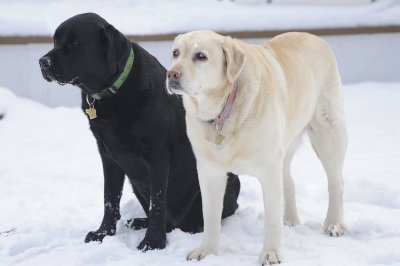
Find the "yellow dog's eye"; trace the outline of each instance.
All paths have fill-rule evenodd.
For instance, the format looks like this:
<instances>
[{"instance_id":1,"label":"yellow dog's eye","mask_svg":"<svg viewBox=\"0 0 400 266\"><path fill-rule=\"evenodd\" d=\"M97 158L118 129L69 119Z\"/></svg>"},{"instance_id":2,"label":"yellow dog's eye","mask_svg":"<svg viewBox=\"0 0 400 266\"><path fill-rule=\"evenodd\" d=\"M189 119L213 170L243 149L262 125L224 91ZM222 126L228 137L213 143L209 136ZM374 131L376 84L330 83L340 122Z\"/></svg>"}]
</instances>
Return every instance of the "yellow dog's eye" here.
<instances>
[{"instance_id":1,"label":"yellow dog's eye","mask_svg":"<svg viewBox=\"0 0 400 266\"><path fill-rule=\"evenodd\" d=\"M180 55L179 50L175 49L174 49L172 53L173 58L176 58Z\"/></svg>"},{"instance_id":2,"label":"yellow dog's eye","mask_svg":"<svg viewBox=\"0 0 400 266\"><path fill-rule=\"evenodd\" d=\"M198 60L199 61L206 61L207 59L207 57L204 53L200 52L198 53L196 53L193 59L194 61Z\"/></svg>"}]
</instances>

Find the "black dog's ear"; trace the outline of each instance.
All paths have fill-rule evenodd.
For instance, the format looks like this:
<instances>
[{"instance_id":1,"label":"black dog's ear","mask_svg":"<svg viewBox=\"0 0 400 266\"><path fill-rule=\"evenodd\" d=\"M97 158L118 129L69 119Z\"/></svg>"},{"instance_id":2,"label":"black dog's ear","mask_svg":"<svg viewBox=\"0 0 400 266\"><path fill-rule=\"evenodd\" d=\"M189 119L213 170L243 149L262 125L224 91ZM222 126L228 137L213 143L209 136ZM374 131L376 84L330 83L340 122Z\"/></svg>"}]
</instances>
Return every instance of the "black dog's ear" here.
<instances>
[{"instance_id":1,"label":"black dog's ear","mask_svg":"<svg viewBox=\"0 0 400 266\"><path fill-rule=\"evenodd\" d=\"M128 48L128 41L126 37L112 26L110 24L100 29L100 40L105 49L106 54L107 58L107 62L110 67L116 67L119 59L123 56Z\"/></svg>"},{"instance_id":2,"label":"black dog's ear","mask_svg":"<svg viewBox=\"0 0 400 266\"><path fill-rule=\"evenodd\" d=\"M107 59L107 65L110 66L116 66L116 58L115 49L113 41L113 37L111 33L112 29L111 30L112 25L108 25L105 27L100 28L100 41L103 48L104 46L104 52L106 53Z\"/></svg>"}]
</instances>

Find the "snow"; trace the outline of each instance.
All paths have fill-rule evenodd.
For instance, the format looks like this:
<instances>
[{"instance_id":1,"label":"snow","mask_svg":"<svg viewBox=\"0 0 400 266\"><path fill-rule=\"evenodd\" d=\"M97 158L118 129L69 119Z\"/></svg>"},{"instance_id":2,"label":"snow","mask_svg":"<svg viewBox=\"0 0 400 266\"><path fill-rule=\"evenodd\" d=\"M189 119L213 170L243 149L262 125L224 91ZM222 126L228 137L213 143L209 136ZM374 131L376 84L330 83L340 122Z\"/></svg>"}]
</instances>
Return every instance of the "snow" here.
<instances>
[{"instance_id":1,"label":"snow","mask_svg":"<svg viewBox=\"0 0 400 266\"><path fill-rule=\"evenodd\" d=\"M115 236L106 238L102 244L92 243L84 244L84 238L87 232L98 228L102 219L103 185L101 162L85 116L78 108L50 108L32 101L17 97L8 90L0 87L0 112L6 114L0 122L0 266L15 265L39 266L48 265L232 265L258 265L258 256L262 246L264 218L260 185L254 177L241 176L242 188L239 200L240 207L234 216L223 220L220 254L210 256L198 263L185 261L188 252L200 244L202 234L191 235L176 229L167 235L168 244L166 249L143 253L135 249L144 236L145 230L135 231L123 227L125 221L133 217L144 217L144 212L126 183L121 203L122 218L119 222ZM306 138L294 159L293 174L296 184L299 213L302 225L292 228L285 227L285 265L400 265L400 189L400 123L400 83L360 83L345 86L345 105L350 141L345 166L345 219L348 230L345 236L340 238L330 238L323 234L322 225L327 206L327 184L323 171Z\"/></svg>"},{"instance_id":2,"label":"snow","mask_svg":"<svg viewBox=\"0 0 400 266\"><path fill-rule=\"evenodd\" d=\"M31 1L27 0L12 1L6 0L0 0L0 36L52 35L59 24L68 18L79 13L94 12L102 16L123 33L135 35L160 34L183 32L199 29L211 29L217 31L275 30L294 30L323 28L400 25L400 5L398 0L379 0L372 4L356 5L303 5L299 4L287 5L271 5L262 0L223 1L211 0L172 0L168 1L156 0L117 0L113 1L101 0L60 0L56 1L46 0Z\"/></svg>"}]
</instances>

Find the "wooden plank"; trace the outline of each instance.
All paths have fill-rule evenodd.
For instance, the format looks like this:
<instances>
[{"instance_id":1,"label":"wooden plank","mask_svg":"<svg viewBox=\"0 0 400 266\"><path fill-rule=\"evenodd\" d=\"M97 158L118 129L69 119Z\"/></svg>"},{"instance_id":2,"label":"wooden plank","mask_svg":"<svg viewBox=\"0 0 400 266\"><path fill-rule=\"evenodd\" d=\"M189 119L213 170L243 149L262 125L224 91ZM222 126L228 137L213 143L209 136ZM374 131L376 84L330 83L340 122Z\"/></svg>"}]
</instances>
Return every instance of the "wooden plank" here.
<instances>
[{"instance_id":1,"label":"wooden plank","mask_svg":"<svg viewBox=\"0 0 400 266\"><path fill-rule=\"evenodd\" d=\"M324 1L318 0L266 0L266 2L277 5L356 5L369 4L375 1L373 0L322 0Z\"/></svg>"},{"instance_id":2,"label":"wooden plank","mask_svg":"<svg viewBox=\"0 0 400 266\"><path fill-rule=\"evenodd\" d=\"M21 44L40 43L52 43L53 41L51 36L0 36L0 45L8 45Z\"/></svg>"},{"instance_id":3,"label":"wooden plank","mask_svg":"<svg viewBox=\"0 0 400 266\"><path fill-rule=\"evenodd\" d=\"M395 25L391 26L371 27L340 28L305 29L270 30L260 31L241 31L223 32L219 32L220 34L242 39L257 38L265 38L272 37L279 34L290 31L302 31L311 33L322 36L339 35L369 34L390 33L400 33L400 25ZM52 43L52 36L0 36L0 45L30 44L35 43ZM171 33L169 34L139 35L126 35L130 40L138 42L145 41L172 41L178 33Z\"/></svg>"}]
</instances>

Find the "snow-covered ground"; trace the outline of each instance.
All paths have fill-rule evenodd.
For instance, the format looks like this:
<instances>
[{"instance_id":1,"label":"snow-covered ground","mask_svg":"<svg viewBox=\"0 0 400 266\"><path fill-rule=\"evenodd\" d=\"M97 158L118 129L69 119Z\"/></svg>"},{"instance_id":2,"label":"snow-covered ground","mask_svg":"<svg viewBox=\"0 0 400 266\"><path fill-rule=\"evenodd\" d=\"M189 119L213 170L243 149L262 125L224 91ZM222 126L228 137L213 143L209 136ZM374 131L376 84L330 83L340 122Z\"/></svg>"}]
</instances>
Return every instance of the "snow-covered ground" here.
<instances>
[{"instance_id":1,"label":"snow-covered ground","mask_svg":"<svg viewBox=\"0 0 400 266\"><path fill-rule=\"evenodd\" d=\"M16 1L0 0L0 35L52 35L59 24L66 19L79 13L88 12L96 12L107 20L123 33L138 35L176 33L199 29L211 29L217 31L276 30L374 26L400 25L400 5L398 0L377 0L374 4L354 5L325 5L323 0L317 5L269 5L266 0L239 0L233 2L228 0L223 1L211 0L116 0L112 1L106 0L35 0L20 0ZM273 2L279 3L281 1L277 0ZM297 3L307 2L301 0ZM343 4L344 1L337 1Z\"/></svg>"},{"instance_id":2,"label":"snow-covered ground","mask_svg":"<svg viewBox=\"0 0 400 266\"><path fill-rule=\"evenodd\" d=\"M258 265L258 255L262 247L263 231L263 211L260 187L255 177L241 176L242 188L239 200L240 207L235 215L223 221L220 255L208 257L200 262L186 262L185 257L188 251L198 246L203 234L192 235L176 230L167 235L168 244L166 249L143 253L135 250L145 231L132 231L123 226L124 221L130 218L145 215L127 183L122 200L122 217L115 236L106 238L102 244L83 244L85 233L98 227L102 217L102 173L100 160L84 114L77 108L52 108L15 96L8 90L0 88L0 112L6 112L0 124L0 265L25 265L29 266L66 265L174 265ZM328 238L321 229L327 206L327 187L324 173L306 139L300 148L293 165L293 174L296 182L298 206L302 225L294 228L285 228L285 265L307 266L320 265L400 265L400 92L400 83L362 83L345 86L345 104L350 140L345 166L345 218L348 228L347 234L341 238Z\"/></svg>"}]
</instances>

